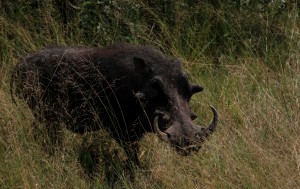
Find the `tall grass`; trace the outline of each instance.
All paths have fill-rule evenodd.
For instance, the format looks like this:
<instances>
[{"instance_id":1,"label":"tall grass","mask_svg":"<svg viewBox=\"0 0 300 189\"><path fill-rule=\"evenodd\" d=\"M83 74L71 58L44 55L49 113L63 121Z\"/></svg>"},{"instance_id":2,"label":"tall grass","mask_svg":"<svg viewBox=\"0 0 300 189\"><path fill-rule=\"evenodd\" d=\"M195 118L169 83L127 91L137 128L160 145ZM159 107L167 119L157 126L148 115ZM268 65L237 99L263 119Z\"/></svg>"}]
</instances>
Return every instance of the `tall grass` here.
<instances>
[{"instance_id":1,"label":"tall grass","mask_svg":"<svg viewBox=\"0 0 300 189\"><path fill-rule=\"evenodd\" d=\"M237 4L224 3L214 4L204 1L200 3L191 3L184 1L166 1L153 4L149 1L131 1L98 1L88 1L69 9L75 17L64 24L57 8L51 1L31 3L19 0L17 6L5 1L1 2L0 27L0 160L0 188L110 188L105 179L106 168L118 174L120 178L114 187L137 188L300 188L300 82L299 11L296 3L288 3L282 11L268 6L268 10L261 11L244 6L236 9ZM182 157L152 134L145 135L140 144L141 150L139 154L142 166L135 169L136 179L132 182L117 164L124 158L124 154L113 141L102 132L79 136L66 130L62 150L52 155L45 152L34 137L32 128L33 116L22 100L18 100L17 105L12 103L9 91L10 70L21 56L45 46L66 44L105 45L122 41L154 45L170 55L181 58L184 68L189 74L192 81L204 86L204 92L194 96L191 103L198 116L197 123L209 123L212 116L207 105L214 104L220 115L220 123L216 132L204 145L199 152L187 157ZM101 157L93 179L85 173L86 167L93 168L88 155L94 145L99 151ZM80 158L85 160L86 164L80 164ZM31 6L36 6L32 12Z\"/></svg>"}]
</instances>

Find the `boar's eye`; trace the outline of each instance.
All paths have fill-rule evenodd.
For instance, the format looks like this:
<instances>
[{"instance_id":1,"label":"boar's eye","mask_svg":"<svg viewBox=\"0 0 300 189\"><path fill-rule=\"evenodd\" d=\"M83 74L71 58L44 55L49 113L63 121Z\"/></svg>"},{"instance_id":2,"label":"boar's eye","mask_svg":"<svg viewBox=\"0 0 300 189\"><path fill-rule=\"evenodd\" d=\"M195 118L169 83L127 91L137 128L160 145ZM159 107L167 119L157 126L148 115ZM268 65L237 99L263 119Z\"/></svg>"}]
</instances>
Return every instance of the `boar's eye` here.
<instances>
[{"instance_id":1,"label":"boar's eye","mask_svg":"<svg viewBox=\"0 0 300 189\"><path fill-rule=\"evenodd\" d=\"M163 90L164 86L162 79L159 77L155 77L151 79L150 83L150 87L155 90L158 91Z\"/></svg>"}]
</instances>

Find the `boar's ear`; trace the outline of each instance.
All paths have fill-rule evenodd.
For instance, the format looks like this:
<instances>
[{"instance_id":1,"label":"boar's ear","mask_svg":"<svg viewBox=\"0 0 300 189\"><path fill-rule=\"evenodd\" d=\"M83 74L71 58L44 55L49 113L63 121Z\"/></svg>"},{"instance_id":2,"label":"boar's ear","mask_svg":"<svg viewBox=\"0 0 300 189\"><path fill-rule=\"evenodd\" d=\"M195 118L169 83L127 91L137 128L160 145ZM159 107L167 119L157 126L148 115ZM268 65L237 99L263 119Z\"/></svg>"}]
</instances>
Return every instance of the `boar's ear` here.
<instances>
[{"instance_id":1,"label":"boar's ear","mask_svg":"<svg viewBox=\"0 0 300 189\"><path fill-rule=\"evenodd\" d=\"M152 70L149 64L145 62L146 61L141 58L135 57L134 56L133 60L135 68L135 71L140 74L144 74L151 73L152 71Z\"/></svg>"},{"instance_id":2,"label":"boar's ear","mask_svg":"<svg viewBox=\"0 0 300 189\"><path fill-rule=\"evenodd\" d=\"M191 93L193 94L203 91L203 87L196 84L192 84L191 87Z\"/></svg>"}]
</instances>

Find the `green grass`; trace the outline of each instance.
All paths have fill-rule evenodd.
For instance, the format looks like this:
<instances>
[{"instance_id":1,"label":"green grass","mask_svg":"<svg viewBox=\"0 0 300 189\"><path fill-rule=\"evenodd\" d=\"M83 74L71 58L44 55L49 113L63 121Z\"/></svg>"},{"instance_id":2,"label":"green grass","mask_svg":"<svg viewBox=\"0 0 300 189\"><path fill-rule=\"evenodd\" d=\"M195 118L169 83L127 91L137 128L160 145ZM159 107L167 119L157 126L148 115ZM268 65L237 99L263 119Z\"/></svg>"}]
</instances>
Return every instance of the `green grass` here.
<instances>
[{"instance_id":1,"label":"green grass","mask_svg":"<svg viewBox=\"0 0 300 189\"><path fill-rule=\"evenodd\" d=\"M266 19L266 15L262 14L258 16L251 12L243 11L228 16L224 5L217 10L205 4L187 9L176 4L174 16L163 20L162 13L144 3L133 1L125 1L120 4L140 5L131 9L118 9L125 17L121 18L113 12L106 13L119 24L103 26L103 36L95 31L88 36L84 35L76 20L69 24L65 31L57 16L55 10L50 1L42 6L34 13L40 16L35 21L26 9L15 12L14 20L10 13L2 10L0 16L0 180L0 188L109 188L105 181L105 169L115 170L120 177L114 187L119 188L281 188L300 188L300 82L299 15L295 13L295 9L289 9L285 15ZM117 41L127 41L135 43L155 45L168 54L178 57L183 61L183 66L192 81L204 86L204 91L194 96L191 103L198 116L197 123L208 124L213 117L208 105L215 106L221 116L217 130L198 152L186 157L182 157L166 144L161 141L153 134L147 134L140 143L141 149L139 154L142 166L135 169L136 181L130 180L119 164L124 158L124 153L106 134L101 132L80 136L65 130L65 135L61 150L52 155L44 151L40 140L35 140L32 127L33 117L30 111L22 101L17 99L17 105L12 103L9 91L10 70L19 58L44 46L56 44L95 44L99 45L110 44ZM93 165L86 154L94 141L101 156L94 179L89 178L78 158L86 159L86 166ZM247 28L264 30L264 40L248 32ZM219 47L215 46L216 31L223 31L224 39ZM150 19L159 29L159 32L147 25ZM202 22L198 22L194 16L202 16ZM135 10L143 10L145 14L136 14ZM169 23L171 19L176 19L174 26ZM271 20L274 25L263 25ZM115 165L107 165L107 161ZM19 6L29 6L24 3ZM279 33L282 38L275 36ZM241 19L246 26L242 26ZM279 32L273 35L274 30Z\"/></svg>"}]
</instances>

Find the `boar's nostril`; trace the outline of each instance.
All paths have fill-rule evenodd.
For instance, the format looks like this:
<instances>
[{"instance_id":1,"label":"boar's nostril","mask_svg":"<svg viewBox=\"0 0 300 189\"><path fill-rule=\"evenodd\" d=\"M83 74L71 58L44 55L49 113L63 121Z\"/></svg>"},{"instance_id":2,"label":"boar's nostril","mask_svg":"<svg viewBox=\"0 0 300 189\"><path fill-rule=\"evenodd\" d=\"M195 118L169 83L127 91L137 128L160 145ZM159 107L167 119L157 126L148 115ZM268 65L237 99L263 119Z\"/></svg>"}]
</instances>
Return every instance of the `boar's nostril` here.
<instances>
[{"instance_id":1,"label":"boar's nostril","mask_svg":"<svg viewBox=\"0 0 300 189\"><path fill-rule=\"evenodd\" d=\"M193 112L191 112L191 119L193 120L197 119L197 115Z\"/></svg>"}]
</instances>

